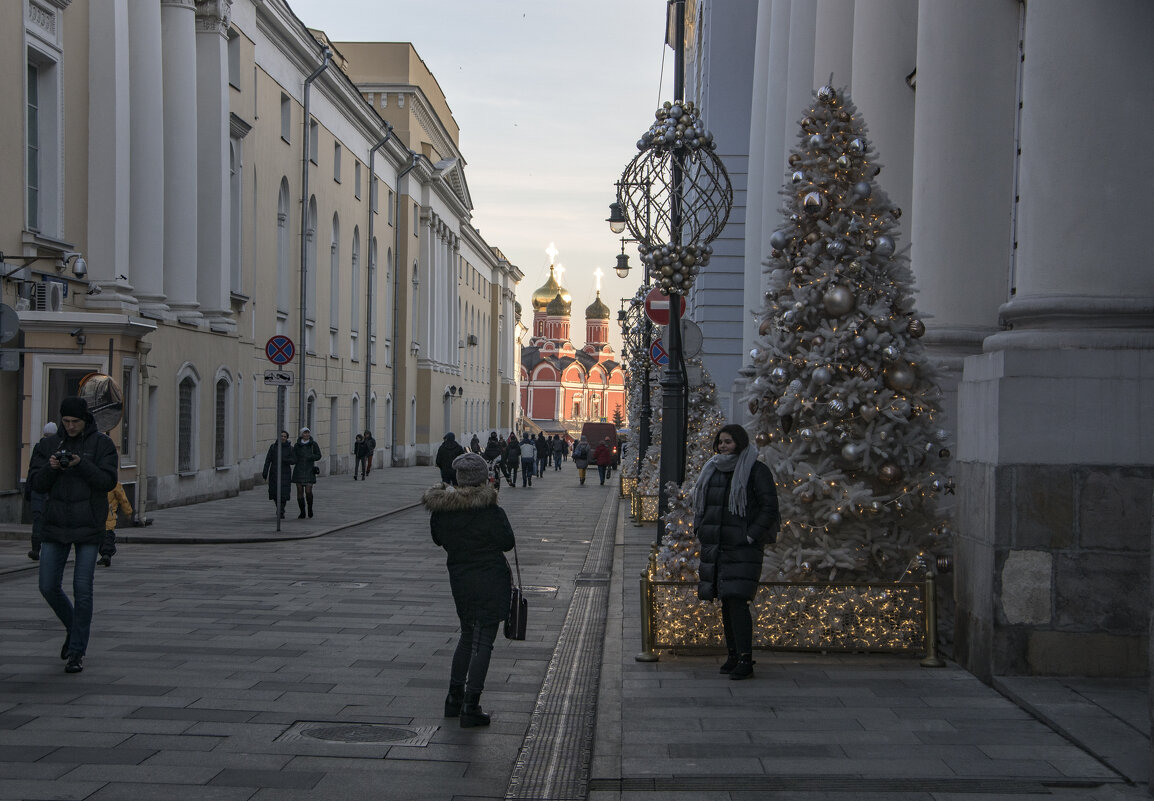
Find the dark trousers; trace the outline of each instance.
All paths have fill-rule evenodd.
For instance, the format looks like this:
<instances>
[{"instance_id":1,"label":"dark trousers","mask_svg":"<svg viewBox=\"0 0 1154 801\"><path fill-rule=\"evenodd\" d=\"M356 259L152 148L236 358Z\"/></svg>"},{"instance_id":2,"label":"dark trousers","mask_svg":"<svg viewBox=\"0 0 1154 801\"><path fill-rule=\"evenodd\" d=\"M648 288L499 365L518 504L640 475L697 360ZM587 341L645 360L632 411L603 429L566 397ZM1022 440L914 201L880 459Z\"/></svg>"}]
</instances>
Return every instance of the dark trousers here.
<instances>
[{"instance_id":1,"label":"dark trousers","mask_svg":"<svg viewBox=\"0 0 1154 801\"><path fill-rule=\"evenodd\" d=\"M534 459L522 459L522 486L531 486L534 473Z\"/></svg>"},{"instance_id":2,"label":"dark trousers","mask_svg":"<svg viewBox=\"0 0 1154 801\"><path fill-rule=\"evenodd\" d=\"M452 659L450 685L454 687L464 686L466 693L479 694L483 691L497 633L500 623L495 621L490 623L483 623L477 620L468 621L461 619L461 635Z\"/></svg>"},{"instance_id":3,"label":"dark trousers","mask_svg":"<svg viewBox=\"0 0 1154 801\"><path fill-rule=\"evenodd\" d=\"M731 598L722 599L722 611L724 631L727 649L740 654L747 654L752 653L752 618L749 602L743 599Z\"/></svg>"},{"instance_id":4,"label":"dark trousers","mask_svg":"<svg viewBox=\"0 0 1154 801\"><path fill-rule=\"evenodd\" d=\"M99 549L99 555L102 557L110 557L116 554L117 550L116 545L116 531L113 529L108 529L104 532Z\"/></svg>"}]
</instances>

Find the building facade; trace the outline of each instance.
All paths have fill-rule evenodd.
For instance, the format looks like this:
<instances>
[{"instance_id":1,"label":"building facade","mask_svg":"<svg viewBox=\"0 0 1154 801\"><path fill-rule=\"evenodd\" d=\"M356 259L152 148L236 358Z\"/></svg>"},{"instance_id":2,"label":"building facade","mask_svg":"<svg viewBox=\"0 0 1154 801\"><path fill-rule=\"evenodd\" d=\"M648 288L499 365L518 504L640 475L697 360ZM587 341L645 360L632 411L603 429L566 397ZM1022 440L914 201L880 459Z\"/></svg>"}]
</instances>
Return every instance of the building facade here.
<instances>
[{"instance_id":1,"label":"building facade","mask_svg":"<svg viewBox=\"0 0 1154 801\"><path fill-rule=\"evenodd\" d=\"M1133 141L1116 135L1120 114L1129 130L1143 130L1154 110L1133 100L1133 88L1151 84L1154 66L1145 34L1154 28L1154 6L1141 0L1019 2L912 0L760 0L756 5L698 0L688 2L693 98L705 108L731 101L708 71L727 42L716 19L744 15L744 30L753 31L747 185L742 352L747 355L757 336L753 314L763 303L762 260L769 251L768 238L781 223L779 195L800 116L820 84L848 88L885 167L877 179L899 206L931 352L945 368L946 409L955 433L954 583L957 609L954 655L980 677L1007 673L1140 674L1147 672L1152 488L1154 483L1154 377L1145 370L1154 347L1154 272L1143 232L1154 205L1142 188L1151 184L1154 165L1149 159L1117 158ZM692 299L698 320L731 308L734 287L702 285Z\"/></svg>"},{"instance_id":2,"label":"building facade","mask_svg":"<svg viewBox=\"0 0 1154 801\"><path fill-rule=\"evenodd\" d=\"M110 432L121 450L121 479L139 507L171 506L235 493L258 482L265 452L280 423L293 434L307 424L323 449L322 473L349 471L355 434L370 429L378 443L378 464L418 464L449 420L485 422L517 416L512 295L521 274L470 225L471 207L451 114L438 88L419 131L451 132L442 150L429 148L413 126L399 126L353 81L355 60L303 25L283 0L140 0L26 0L0 10L10 74L26 77L0 86L8 107L24 109L24 124L0 132L6 181L0 195L0 251L4 252L2 300L18 312L20 332L0 357L0 517L11 520L20 514L19 483L41 428L89 373L107 373L121 385L124 417ZM265 383L266 345L273 336L294 340L293 385L282 390ZM436 84L427 74L393 75L398 97L416 96Z\"/></svg>"}]
</instances>

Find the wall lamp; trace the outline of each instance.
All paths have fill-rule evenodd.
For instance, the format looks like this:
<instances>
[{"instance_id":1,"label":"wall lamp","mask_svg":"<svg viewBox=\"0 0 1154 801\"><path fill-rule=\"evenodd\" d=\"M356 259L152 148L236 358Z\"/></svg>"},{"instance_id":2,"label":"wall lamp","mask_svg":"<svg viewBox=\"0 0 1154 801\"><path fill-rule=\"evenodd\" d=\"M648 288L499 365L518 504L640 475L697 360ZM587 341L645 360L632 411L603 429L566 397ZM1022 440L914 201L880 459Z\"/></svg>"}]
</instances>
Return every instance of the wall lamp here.
<instances>
[{"instance_id":1,"label":"wall lamp","mask_svg":"<svg viewBox=\"0 0 1154 801\"><path fill-rule=\"evenodd\" d=\"M609 222L611 231L616 234L624 232L626 225L626 219L619 203L615 202L610 204L610 217L606 219Z\"/></svg>"}]
</instances>

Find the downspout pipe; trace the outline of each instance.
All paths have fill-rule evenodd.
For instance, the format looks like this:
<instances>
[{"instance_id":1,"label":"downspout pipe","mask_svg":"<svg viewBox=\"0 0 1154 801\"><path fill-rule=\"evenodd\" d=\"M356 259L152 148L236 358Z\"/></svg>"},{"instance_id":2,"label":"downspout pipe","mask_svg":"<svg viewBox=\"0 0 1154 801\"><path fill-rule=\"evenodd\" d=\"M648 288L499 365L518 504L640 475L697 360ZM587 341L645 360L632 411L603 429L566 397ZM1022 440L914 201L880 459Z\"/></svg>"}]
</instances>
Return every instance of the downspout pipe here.
<instances>
[{"instance_id":1,"label":"downspout pipe","mask_svg":"<svg viewBox=\"0 0 1154 801\"><path fill-rule=\"evenodd\" d=\"M366 276L365 365L364 429L367 431L372 429L370 402L372 391L372 352L374 285L372 279L376 272L377 253L374 247L374 228L375 218L379 204L379 195L376 191L375 160L376 152L389 141L393 133L393 126L385 121L386 131L384 137L370 149L368 173L370 184L369 194L370 198L367 229L367 246L369 268L366 272ZM376 459L373 454L370 459Z\"/></svg>"},{"instance_id":2,"label":"downspout pipe","mask_svg":"<svg viewBox=\"0 0 1154 801\"><path fill-rule=\"evenodd\" d=\"M418 153L410 149L410 164L397 175L397 186L394 202L394 237L393 332L392 336L393 346L392 396L390 430L390 465L397 466L397 410L400 404L399 391L399 381L400 363L403 358L403 350L400 346L399 331L400 274L400 220L399 213L401 193L401 180L418 165L420 157Z\"/></svg>"},{"instance_id":3,"label":"downspout pipe","mask_svg":"<svg viewBox=\"0 0 1154 801\"><path fill-rule=\"evenodd\" d=\"M300 249L299 337L296 346L299 355L298 376L298 430L306 425L305 414L307 392L306 383L306 351L307 275L308 270L307 257L310 142L310 100L311 84L327 69L331 62L331 50L326 46L323 51L322 62L304 81L303 94L302 179Z\"/></svg>"}]
</instances>

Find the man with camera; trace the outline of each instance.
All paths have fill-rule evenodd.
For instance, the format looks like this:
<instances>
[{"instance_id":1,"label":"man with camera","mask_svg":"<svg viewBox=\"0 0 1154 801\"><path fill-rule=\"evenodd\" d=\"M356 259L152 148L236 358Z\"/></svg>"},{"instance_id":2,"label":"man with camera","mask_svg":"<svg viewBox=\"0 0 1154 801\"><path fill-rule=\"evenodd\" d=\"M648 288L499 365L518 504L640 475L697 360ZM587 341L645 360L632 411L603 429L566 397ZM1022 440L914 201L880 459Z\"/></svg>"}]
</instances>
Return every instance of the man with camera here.
<instances>
[{"instance_id":1,"label":"man with camera","mask_svg":"<svg viewBox=\"0 0 1154 801\"><path fill-rule=\"evenodd\" d=\"M57 448L34 451L30 471L32 489L47 494L39 566L39 590L67 631L60 657L67 660L66 673L82 672L93 611L93 583L95 567L108 513L107 493L117 484L118 456L112 439L98 431L85 399L67 396L60 405L61 429ZM70 548L75 548L72 602L61 587Z\"/></svg>"}]
</instances>

